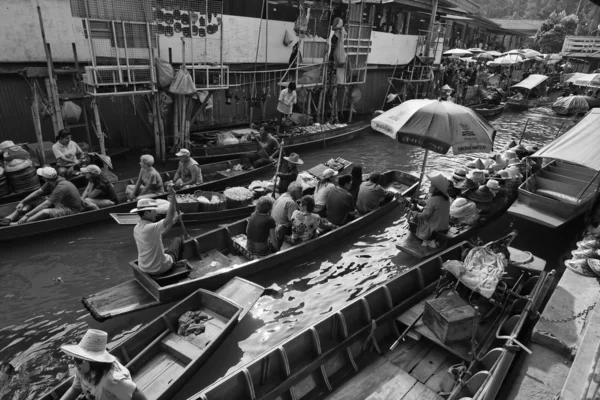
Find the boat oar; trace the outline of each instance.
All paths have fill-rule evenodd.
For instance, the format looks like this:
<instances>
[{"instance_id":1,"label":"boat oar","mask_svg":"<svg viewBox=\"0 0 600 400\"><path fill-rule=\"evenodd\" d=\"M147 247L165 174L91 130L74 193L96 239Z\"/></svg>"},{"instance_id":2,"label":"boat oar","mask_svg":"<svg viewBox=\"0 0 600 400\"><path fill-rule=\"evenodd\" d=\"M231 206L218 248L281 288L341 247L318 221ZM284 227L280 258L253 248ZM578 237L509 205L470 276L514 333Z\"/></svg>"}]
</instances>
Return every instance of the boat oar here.
<instances>
[{"instance_id":1,"label":"boat oar","mask_svg":"<svg viewBox=\"0 0 600 400\"><path fill-rule=\"evenodd\" d=\"M274 180L274 186L273 188L272 197L275 198L275 193L277 186L278 175L280 168L283 152L284 144L284 140L283 138L281 143L276 171L276 172Z\"/></svg>"},{"instance_id":2,"label":"boat oar","mask_svg":"<svg viewBox=\"0 0 600 400\"><path fill-rule=\"evenodd\" d=\"M521 135L521 137L518 144L520 145L525 133L530 119L528 118L526 122L525 126Z\"/></svg>"},{"instance_id":3,"label":"boat oar","mask_svg":"<svg viewBox=\"0 0 600 400\"><path fill-rule=\"evenodd\" d=\"M563 122L560 127L555 136L555 139L558 138L559 135L561 131L564 126L565 122Z\"/></svg>"},{"instance_id":4,"label":"boat oar","mask_svg":"<svg viewBox=\"0 0 600 400\"><path fill-rule=\"evenodd\" d=\"M184 240L188 241L192 241L198 257L202 259L202 253L198 242L196 238L192 238L187 231L187 230L184 224L182 214L178 203L176 199L175 200L175 205L177 214L179 215L179 219L180 225L182 229L184 237ZM173 190L172 196L176 196Z\"/></svg>"}]
</instances>

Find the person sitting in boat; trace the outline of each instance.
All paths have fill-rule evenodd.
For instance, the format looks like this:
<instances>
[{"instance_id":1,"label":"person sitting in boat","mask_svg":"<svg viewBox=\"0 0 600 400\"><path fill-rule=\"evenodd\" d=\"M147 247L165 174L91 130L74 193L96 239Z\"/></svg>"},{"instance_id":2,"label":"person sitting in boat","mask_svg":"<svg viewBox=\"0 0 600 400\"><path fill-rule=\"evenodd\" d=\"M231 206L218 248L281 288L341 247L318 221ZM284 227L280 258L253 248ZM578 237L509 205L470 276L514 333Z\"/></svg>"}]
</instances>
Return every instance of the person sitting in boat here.
<instances>
[{"instance_id":1,"label":"person sitting in boat","mask_svg":"<svg viewBox=\"0 0 600 400\"><path fill-rule=\"evenodd\" d=\"M153 168L154 160L153 155L145 154L140 157L140 173L137 181L135 185L127 185L126 189L126 193L128 201L133 201L134 199L147 198L153 198L161 194L164 192L162 179L159 172Z\"/></svg>"},{"instance_id":2,"label":"person sitting in boat","mask_svg":"<svg viewBox=\"0 0 600 400\"><path fill-rule=\"evenodd\" d=\"M246 230L247 241L246 246L247 251L253 256L260 257L265 256L273 252L278 242L275 232L276 224L275 220L271 215L274 199L270 196L262 196L257 201L255 212L249 218Z\"/></svg>"},{"instance_id":3,"label":"person sitting in boat","mask_svg":"<svg viewBox=\"0 0 600 400\"><path fill-rule=\"evenodd\" d=\"M352 168L351 173L352 182L351 186L349 190L353 198L353 204L356 204L361 183L363 182L363 169L361 165L357 165ZM339 186L339 179L338 184Z\"/></svg>"},{"instance_id":4,"label":"person sitting in boat","mask_svg":"<svg viewBox=\"0 0 600 400\"><path fill-rule=\"evenodd\" d=\"M443 175L427 176L431 183L429 191L429 196L426 202L424 209L420 212L413 210L409 213L409 218L417 221L416 236L423 241L422 246L426 247L437 248L438 244L435 240L434 236L436 232L441 232L449 230L449 223L450 203L447 190L448 182L446 178Z\"/></svg>"},{"instance_id":5,"label":"person sitting in boat","mask_svg":"<svg viewBox=\"0 0 600 400\"><path fill-rule=\"evenodd\" d=\"M182 148L176 155L179 159L178 168L173 179L175 188L178 189L191 186L199 185L203 183L203 178L201 169L198 163L191 157L191 153L188 149Z\"/></svg>"},{"instance_id":6,"label":"person sitting in boat","mask_svg":"<svg viewBox=\"0 0 600 400\"><path fill-rule=\"evenodd\" d=\"M267 165L272 162L276 162L273 157L279 152L279 144L275 138L272 135L268 134L265 127L261 126L259 129L259 136L255 138L260 146L256 152L249 152L241 154L240 158L241 158L243 169L247 170Z\"/></svg>"},{"instance_id":7,"label":"person sitting in boat","mask_svg":"<svg viewBox=\"0 0 600 400\"><path fill-rule=\"evenodd\" d=\"M277 133L279 133L280 127L282 123L282 119L287 117L292 114L293 110L293 105L296 104L297 100L296 86L295 82L289 82L287 88L282 89L279 95L278 100L277 110L279 113L277 117Z\"/></svg>"},{"instance_id":8,"label":"person sitting in boat","mask_svg":"<svg viewBox=\"0 0 600 400\"><path fill-rule=\"evenodd\" d=\"M299 183L291 182L287 188L287 192L283 194L274 202L271 214L276 223L276 234L277 242L273 243L275 250L279 250L286 236L292 234L292 216L294 212L299 209L297 202L302 196L302 189Z\"/></svg>"},{"instance_id":9,"label":"person sitting in boat","mask_svg":"<svg viewBox=\"0 0 600 400\"><path fill-rule=\"evenodd\" d=\"M349 191L352 187L354 178L350 175L343 175L338 178L338 186L331 191L327 199L326 210L326 214L328 222L336 227L341 226L355 219L357 215L354 199L352 195Z\"/></svg>"},{"instance_id":10,"label":"person sitting in boat","mask_svg":"<svg viewBox=\"0 0 600 400\"><path fill-rule=\"evenodd\" d=\"M88 184L81 196L82 199L87 210L96 210L114 205L119 203L118 197L115 189L112 183L102 174L102 170L97 166L93 164L81 168L81 171L85 176L88 181Z\"/></svg>"},{"instance_id":11,"label":"person sitting in boat","mask_svg":"<svg viewBox=\"0 0 600 400\"><path fill-rule=\"evenodd\" d=\"M73 183L58 175L58 173L53 167L45 167L37 169L37 175L42 177L47 182L40 188L30 194L18 203L14 211L2 220L0 220L0 226L5 226L9 224L20 224L65 216L79 213L83 207L79 192ZM43 196L47 196L44 200Z\"/></svg>"},{"instance_id":12,"label":"person sitting in boat","mask_svg":"<svg viewBox=\"0 0 600 400\"><path fill-rule=\"evenodd\" d=\"M492 209L492 203L494 195L488 186L482 184L477 190L468 192L466 195L466 198L474 202L481 215L485 215L490 213Z\"/></svg>"},{"instance_id":13,"label":"person sitting in boat","mask_svg":"<svg viewBox=\"0 0 600 400\"><path fill-rule=\"evenodd\" d=\"M82 156L83 152L76 142L71 140L71 134L68 129L63 129L58 132L57 141L52 147L53 153L57 161L57 169L60 176L70 179L75 173L75 168L80 162L80 157Z\"/></svg>"},{"instance_id":14,"label":"person sitting in boat","mask_svg":"<svg viewBox=\"0 0 600 400\"><path fill-rule=\"evenodd\" d=\"M103 331L89 328L78 344L61 346L61 350L73 359L75 366L75 372L72 385L61 398L61 400L89 399L102 400L148 400L144 394L133 381L129 370L119 362L117 358L112 355L106 350L107 340L107 333Z\"/></svg>"},{"instance_id":15,"label":"person sitting in boat","mask_svg":"<svg viewBox=\"0 0 600 400\"><path fill-rule=\"evenodd\" d=\"M297 180L298 174L298 165L304 164L303 160L298 157L300 156L296 153L291 153L289 157L283 157L284 160L281 164L279 171L276 176L276 178L279 178L278 189L279 193L283 193L287 190L289 185Z\"/></svg>"},{"instance_id":16,"label":"person sitting in boat","mask_svg":"<svg viewBox=\"0 0 600 400\"><path fill-rule=\"evenodd\" d=\"M142 218L134 228L133 233L138 252L138 267L144 272L151 275L160 275L170 270L181 258L183 247L183 237L174 237L166 251L165 251L162 239L163 234L169 231L179 217L176 213L176 194L173 186L169 186L170 202L165 218L157 223L158 215L157 210L159 205L155 199L145 198L138 200L137 207L129 212L136 213Z\"/></svg>"},{"instance_id":17,"label":"person sitting in boat","mask_svg":"<svg viewBox=\"0 0 600 400\"><path fill-rule=\"evenodd\" d=\"M356 205L358 211L362 216L376 209L384 203L393 199L394 195L392 192L386 190L382 187L379 184L381 177L380 173L375 172L375 173L370 174L368 181L361 184Z\"/></svg>"},{"instance_id":18,"label":"person sitting in boat","mask_svg":"<svg viewBox=\"0 0 600 400\"><path fill-rule=\"evenodd\" d=\"M291 236L286 236L286 240L291 244L297 244L301 242L307 241L317 236L317 231L321 223L321 218L318 214L314 213L315 203L314 196L304 195L300 201L299 210L294 211L291 218L292 224L292 232Z\"/></svg>"},{"instance_id":19,"label":"person sitting in boat","mask_svg":"<svg viewBox=\"0 0 600 400\"><path fill-rule=\"evenodd\" d=\"M319 181L316 187L314 195L314 212L321 216L325 216L326 204L328 195L335 186L335 184L333 181L335 176L338 175L338 172L332 169L328 168L323 171L322 177Z\"/></svg>"}]
</instances>

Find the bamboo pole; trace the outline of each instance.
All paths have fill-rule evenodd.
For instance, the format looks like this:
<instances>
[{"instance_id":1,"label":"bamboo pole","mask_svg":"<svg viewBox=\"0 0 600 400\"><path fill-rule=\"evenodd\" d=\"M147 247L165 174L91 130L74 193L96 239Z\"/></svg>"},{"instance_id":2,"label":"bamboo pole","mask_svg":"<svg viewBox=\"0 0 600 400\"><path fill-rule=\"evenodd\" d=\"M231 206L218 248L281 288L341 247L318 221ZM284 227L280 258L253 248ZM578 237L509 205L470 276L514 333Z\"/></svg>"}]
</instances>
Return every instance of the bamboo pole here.
<instances>
[{"instance_id":1,"label":"bamboo pole","mask_svg":"<svg viewBox=\"0 0 600 400\"><path fill-rule=\"evenodd\" d=\"M160 143L162 158L163 163L166 159L166 144L165 137L164 126L161 109L160 97L158 94L154 94L154 102L156 103L157 113L159 128Z\"/></svg>"},{"instance_id":2,"label":"bamboo pole","mask_svg":"<svg viewBox=\"0 0 600 400\"><path fill-rule=\"evenodd\" d=\"M37 80L35 80L32 90L33 94L32 112L34 124L35 131L38 145L40 150L39 155L39 160L40 166L45 165L45 153L43 144L43 140L41 122L39 112L39 104L40 100L39 97Z\"/></svg>"},{"instance_id":3,"label":"bamboo pole","mask_svg":"<svg viewBox=\"0 0 600 400\"><path fill-rule=\"evenodd\" d=\"M95 121L96 133L99 141L101 154L106 155L106 152L104 138L104 134L102 130L100 117L97 103L97 99L95 99L91 102L91 106L94 113Z\"/></svg>"},{"instance_id":4,"label":"bamboo pole","mask_svg":"<svg viewBox=\"0 0 600 400\"><path fill-rule=\"evenodd\" d=\"M50 105L50 115L53 127L54 135L56 137L59 131L57 121L57 115L53 106L52 103L51 95L50 94L52 90L51 87L50 83L48 78L45 78L44 81L46 89L47 96L48 102Z\"/></svg>"},{"instance_id":5,"label":"bamboo pole","mask_svg":"<svg viewBox=\"0 0 600 400\"><path fill-rule=\"evenodd\" d=\"M160 138L158 118L158 111L156 101L152 101L153 126L155 145L155 150L157 157L161 159L163 162L165 161L163 156L161 147L160 142Z\"/></svg>"}]
</instances>

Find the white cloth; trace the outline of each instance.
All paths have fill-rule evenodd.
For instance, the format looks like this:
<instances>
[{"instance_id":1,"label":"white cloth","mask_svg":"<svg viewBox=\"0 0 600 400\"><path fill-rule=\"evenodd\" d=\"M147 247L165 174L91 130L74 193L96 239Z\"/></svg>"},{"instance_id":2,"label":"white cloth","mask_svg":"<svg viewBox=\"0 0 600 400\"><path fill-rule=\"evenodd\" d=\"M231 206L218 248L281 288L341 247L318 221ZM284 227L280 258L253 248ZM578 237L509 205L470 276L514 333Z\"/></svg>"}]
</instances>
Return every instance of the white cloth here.
<instances>
[{"instance_id":1,"label":"white cloth","mask_svg":"<svg viewBox=\"0 0 600 400\"><path fill-rule=\"evenodd\" d=\"M95 385L77 372L76 372L72 387L77 390L81 390L86 399L93 400L116 400L131 399L136 389L136 385L133 381L127 368L122 365L118 360L114 360L111 368L107 374L102 377L98 385Z\"/></svg>"},{"instance_id":2,"label":"white cloth","mask_svg":"<svg viewBox=\"0 0 600 400\"><path fill-rule=\"evenodd\" d=\"M171 256L165 253L164 247L162 241L162 235L165 231L164 221L152 222L145 220L141 220L134 228L134 237L138 251L138 266L144 272L156 275L163 273L170 269L173 263Z\"/></svg>"},{"instance_id":3,"label":"white cloth","mask_svg":"<svg viewBox=\"0 0 600 400\"><path fill-rule=\"evenodd\" d=\"M295 90L290 93L287 88L286 88L281 91L278 99L278 103L277 110L282 113L287 115L292 113L292 109L293 105L297 102L297 95Z\"/></svg>"},{"instance_id":4,"label":"white cloth","mask_svg":"<svg viewBox=\"0 0 600 400\"><path fill-rule=\"evenodd\" d=\"M327 182L326 186L317 189L314 195L315 207L314 211L319 212L325 207L327 200L328 195L335 186L332 182Z\"/></svg>"}]
</instances>

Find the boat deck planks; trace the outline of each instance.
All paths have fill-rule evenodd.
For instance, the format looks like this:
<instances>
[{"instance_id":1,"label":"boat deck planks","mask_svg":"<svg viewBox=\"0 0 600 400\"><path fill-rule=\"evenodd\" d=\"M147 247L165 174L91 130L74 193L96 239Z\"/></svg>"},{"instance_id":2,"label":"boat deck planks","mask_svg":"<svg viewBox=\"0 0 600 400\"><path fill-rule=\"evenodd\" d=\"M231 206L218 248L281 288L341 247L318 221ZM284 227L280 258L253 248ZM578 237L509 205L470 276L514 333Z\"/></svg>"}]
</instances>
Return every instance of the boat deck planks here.
<instances>
[{"instance_id":1,"label":"boat deck planks","mask_svg":"<svg viewBox=\"0 0 600 400\"><path fill-rule=\"evenodd\" d=\"M522 218L531 221L538 223L551 228L557 228L567 222L567 219L558 217L555 215L533 208L529 207L523 203L517 199L507 211L511 214Z\"/></svg>"},{"instance_id":2,"label":"boat deck planks","mask_svg":"<svg viewBox=\"0 0 600 400\"><path fill-rule=\"evenodd\" d=\"M422 246L422 241L415 235L409 232L405 237L399 240L396 244L402 251L420 259L427 258L444 249L441 245L437 248L433 248L428 246Z\"/></svg>"},{"instance_id":3,"label":"boat deck planks","mask_svg":"<svg viewBox=\"0 0 600 400\"><path fill-rule=\"evenodd\" d=\"M454 381L447 372L450 367L456 363L456 361L452 355L448 354L448 358L447 358L442 362L434 373L425 383L426 386L436 393L439 393L440 391L444 392L449 388L445 388L441 385L449 380Z\"/></svg>"},{"instance_id":4,"label":"boat deck planks","mask_svg":"<svg viewBox=\"0 0 600 400\"><path fill-rule=\"evenodd\" d=\"M241 278L236 277L220 288L217 292L220 295L232 301L242 307L244 309L240 314L239 320L241 321L248 312L265 291L265 288L259 285Z\"/></svg>"},{"instance_id":5,"label":"boat deck planks","mask_svg":"<svg viewBox=\"0 0 600 400\"><path fill-rule=\"evenodd\" d=\"M189 264L192 265L193 269L189 276L191 279L205 276L235 264L246 262L241 260L239 256L226 255L216 249L212 249L207 253L203 254L202 259L198 260L188 260Z\"/></svg>"},{"instance_id":6,"label":"boat deck planks","mask_svg":"<svg viewBox=\"0 0 600 400\"><path fill-rule=\"evenodd\" d=\"M448 356L448 352L440 348L441 347L434 346L420 362L419 362L411 373L412 376L416 378L419 382L424 383L433 375L441 364L445 361Z\"/></svg>"},{"instance_id":7,"label":"boat deck planks","mask_svg":"<svg viewBox=\"0 0 600 400\"><path fill-rule=\"evenodd\" d=\"M137 386L145 393L149 400L155 399L154 395L163 393L166 386L168 386L169 382L178 377L185 368L185 364L173 356L166 353L159 353L146 364L136 373L132 377Z\"/></svg>"},{"instance_id":8,"label":"boat deck planks","mask_svg":"<svg viewBox=\"0 0 600 400\"><path fill-rule=\"evenodd\" d=\"M158 305L155 298L136 280L131 280L111 288L109 292L104 296L91 295L84 300L84 305L89 302L94 304L94 311L86 306L92 313L95 318L100 320L111 317L113 313L122 314L132 310L140 310Z\"/></svg>"}]
</instances>

